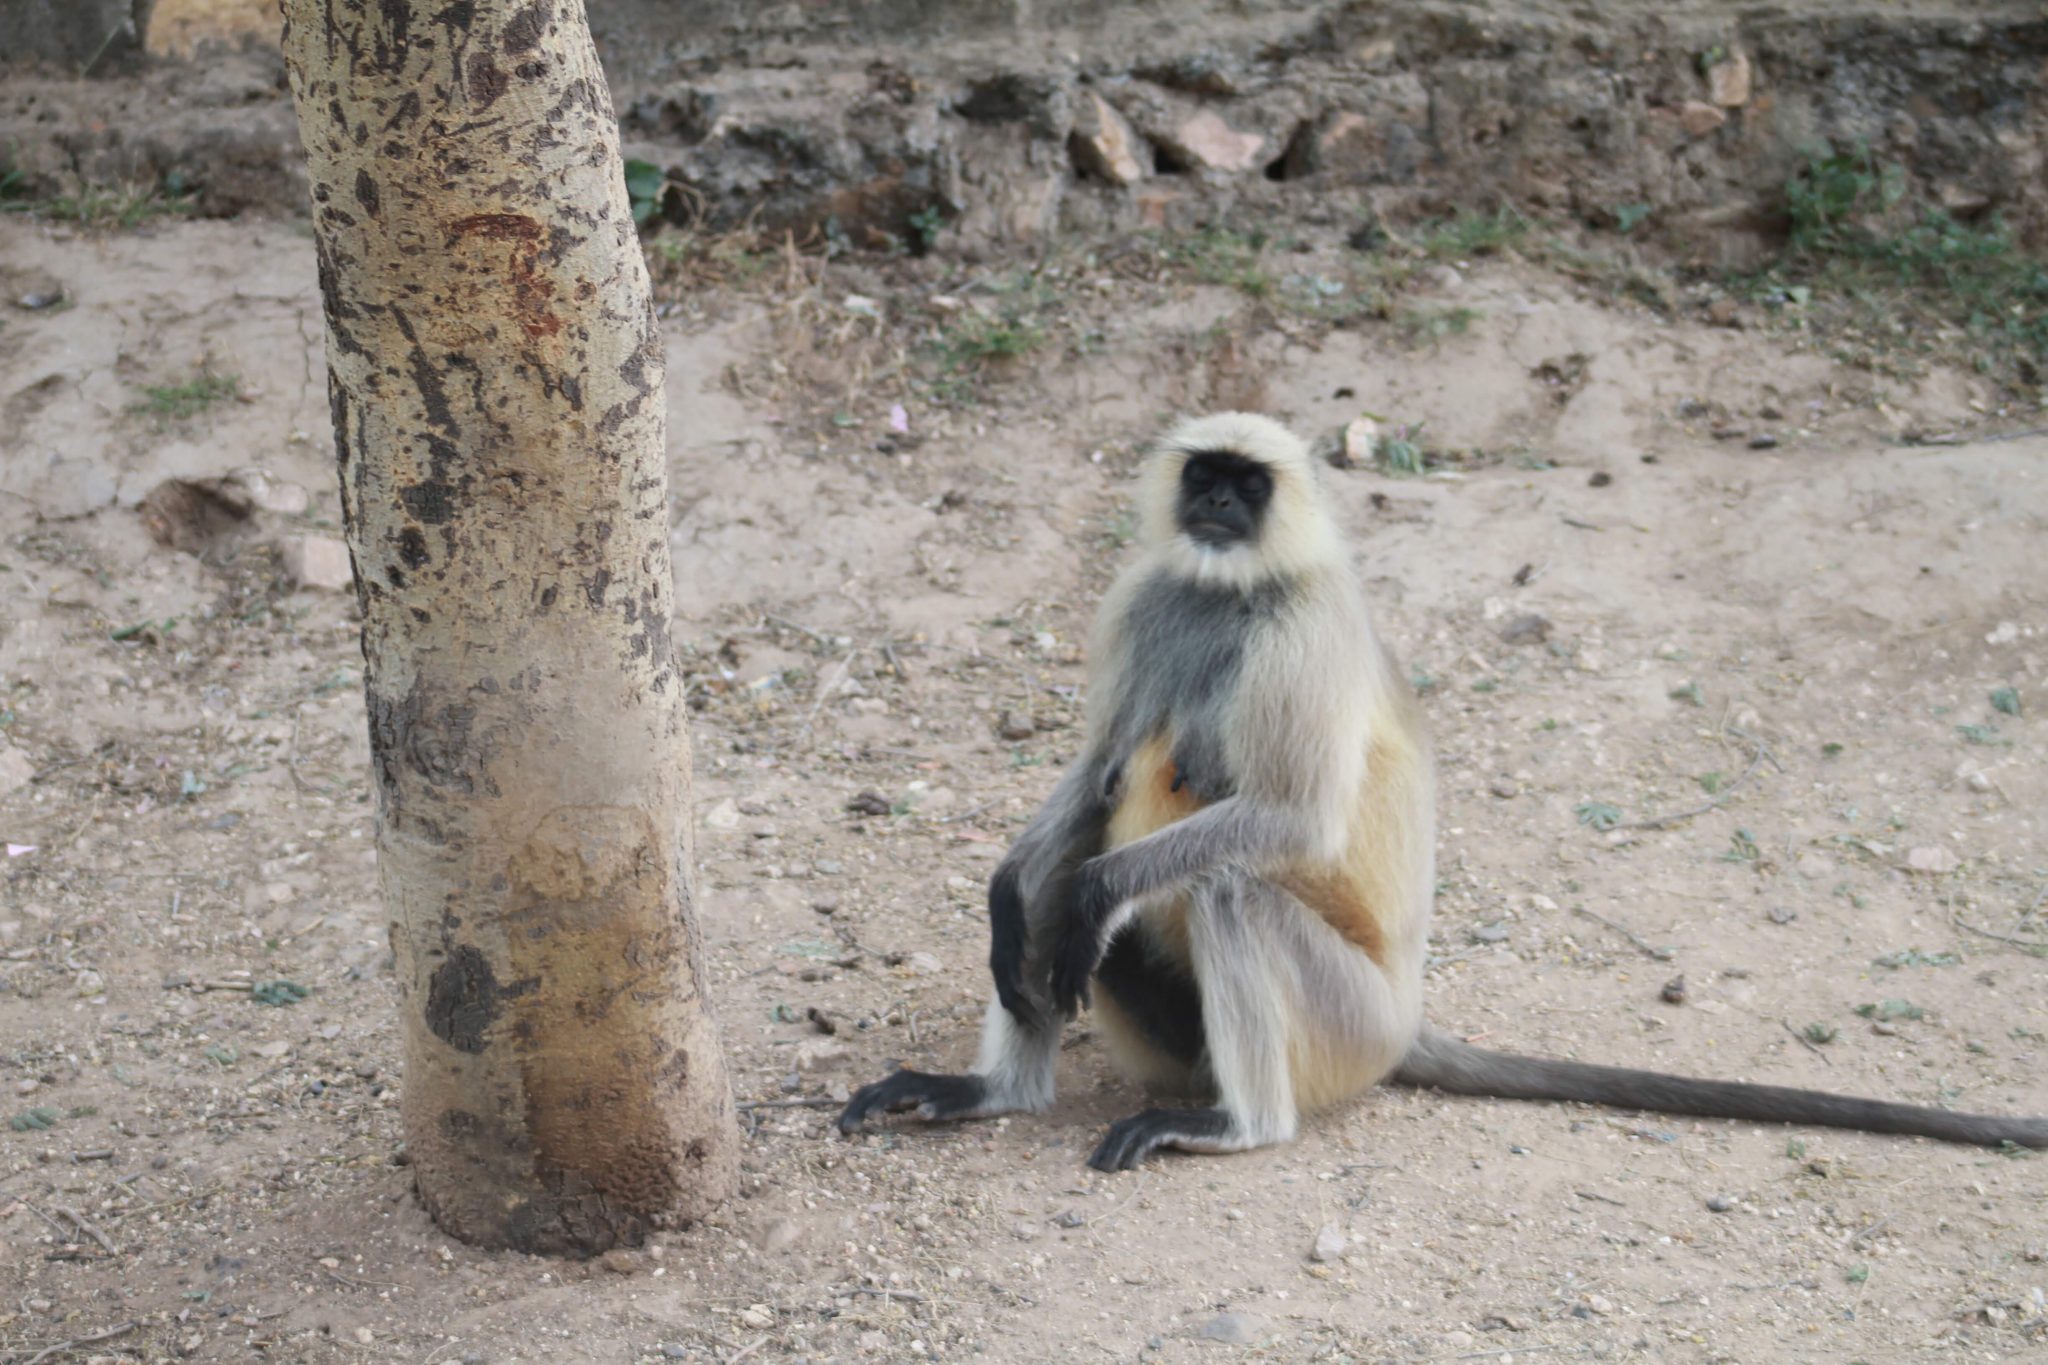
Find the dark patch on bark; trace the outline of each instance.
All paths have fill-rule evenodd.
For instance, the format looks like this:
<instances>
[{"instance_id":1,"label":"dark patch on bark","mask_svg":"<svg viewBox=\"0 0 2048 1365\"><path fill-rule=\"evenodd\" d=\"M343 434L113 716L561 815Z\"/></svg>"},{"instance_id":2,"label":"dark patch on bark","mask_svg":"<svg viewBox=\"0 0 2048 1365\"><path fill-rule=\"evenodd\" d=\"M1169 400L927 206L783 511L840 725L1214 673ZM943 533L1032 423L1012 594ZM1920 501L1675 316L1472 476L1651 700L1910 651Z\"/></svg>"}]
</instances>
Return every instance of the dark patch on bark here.
<instances>
[{"instance_id":1,"label":"dark patch on bark","mask_svg":"<svg viewBox=\"0 0 2048 1365\"><path fill-rule=\"evenodd\" d=\"M481 1123L476 1115L466 1110L452 1109L443 1113L441 1123L443 1133L452 1140L460 1142L474 1137L481 1129Z\"/></svg>"},{"instance_id":2,"label":"dark patch on bark","mask_svg":"<svg viewBox=\"0 0 2048 1365\"><path fill-rule=\"evenodd\" d=\"M397 538L398 552L401 560L407 567L416 571L430 562L431 556L423 530L415 526L408 526L400 531ZM401 582L392 586L403 586Z\"/></svg>"},{"instance_id":3,"label":"dark patch on bark","mask_svg":"<svg viewBox=\"0 0 2048 1365\"><path fill-rule=\"evenodd\" d=\"M597 568L585 584L585 594L591 606L601 608L604 604L605 596L611 581L610 570L603 568Z\"/></svg>"},{"instance_id":4,"label":"dark patch on bark","mask_svg":"<svg viewBox=\"0 0 2048 1365\"><path fill-rule=\"evenodd\" d=\"M387 565L385 571L386 580L393 589L402 590L406 584L405 572L395 565Z\"/></svg>"},{"instance_id":5,"label":"dark patch on bark","mask_svg":"<svg viewBox=\"0 0 2048 1365\"><path fill-rule=\"evenodd\" d=\"M458 29L467 34L474 19L474 5L472 0L457 0L434 15L434 23L452 29Z\"/></svg>"},{"instance_id":6,"label":"dark patch on bark","mask_svg":"<svg viewBox=\"0 0 2048 1365\"><path fill-rule=\"evenodd\" d=\"M383 126L384 131L391 131L414 122L420 117L422 110L422 103L417 92L407 91L396 103L392 113Z\"/></svg>"},{"instance_id":7,"label":"dark patch on bark","mask_svg":"<svg viewBox=\"0 0 2048 1365\"><path fill-rule=\"evenodd\" d=\"M470 945L457 945L431 975L424 1016L430 1030L450 1046L468 1054L482 1053L487 1045L486 1032L499 1016L500 991L490 964L481 951Z\"/></svg>"},{"instance_id":8,"label":"dark patch on bark","mask_svg":"<svg viewBox=\"0 0 2048 1365\"><path fill-rule=\"evenodd\" d=\"M499 239L538 242L543 235L542 225L531 216L509 213L474 214L453 220L447 226L447 244L451 246L465 236L476 235Z\"/></svg>"},{"instance_id":9,"label":"dark patch on bark","mask_svg":"<svg viewBox=\"0 0 2048 1365\"><path fill-rule=\"evenodd\" d=\"M455 489L447 483L439 480L429 480L400 488L400 498L408 511L420 521L428 525L440 525L451 520L455 513Z\"/></svg>"},{"instance_id":10,"label":"dark patch on bark","mask_svg":"<svg viewBox=\"0 0 2048 1365\"><path fill-rule=\"evenodd\" d=\"M467 86L470 97L478 108L487 108L503 95L509 84L509 80L487 53L477 53L470 58L467 71Z\"/></svg>"},{"instance_id":11,"label":"dark patch on bark","mask_svg":"<svg viewBox=\"0 0 2048 1365\"><path fill-rule=\"evenodd\" d=\"M342 292L340 266L353 263L348 258L337 255L324 239L316 236L316 272L330 339L337 352L367 357L369 353L353 336L347 324L358 315Z\"/></svg>"},{"instance_id":12,"label":"dark patch on bark","mask_svg":"<svg viewBox=\"0 0 2048 1365\"><path fill-rule=\"evenodd\" d=\"M515 55L537 49L552 17L552 7L544 0L536 0L511 16L505 26L501 40L504 51Z\"/></svg>"},{"instance_id":13,"label":"dark patch on bark","mask_svg":"<svg viewBox=\"0 0 2048 1365\"><path fill-rule=\"evenodd\" d=\"M413 607L410 611L416 622L421 625L430 624L432 618L428 612L421 608Z\"/></svg>"},{"instance_id":14,"label":"dark patch on bark","mask_svg":"<svg viewBox=\"0 0 2048 1365\"><path fill-rule=\"evenodd\" d=\"M345 228L355 226L357 221L354 216L335 206L329 205L323 207L319 215L322 221Z\"/></svg>"},{"instance_id":15,"label":"dark patch on bark","mask_svg":"<svg viewBox=\"0 0 2048 1365\"><path fill-rule=\"evenodd\" d=\"M370 217L375 218L380 215L380 190L375 180L364 170L358 170L354 187L355 196L359 204Z\"/></svg>"},{"instance_id":16,"label":"dark patch on bark","mask_svg":"<svg viewBox=\"0 0 2048 1365\"><path fill-rule=\"evenodd\" d=\"M693 1166L702 1166L709 1157L710 1151L708 1142L701 1138L690 1140L685 1150L684 1156L687 1163Z\"/></svg>"},{"instance_id":17,"label":"dark patch on bark","mask_svg":"<svg viewBox=\"0 0 2048 1365\"><path fill-rule=\"evenodd\" d=\"M558 590L556 586L550 585L542 590L539 597L539 608L544 611L552 608L557 598Z\"/></svg>"},{"instance_id":18,"label":"dark patch on bark","mask_svg":"<svg viewBox=\"0 0 2048 1365\"><path fill-rule=\"evenodd\" d=\"M377 32L372 56L378 71L389 74L397 74L410 50L409 24L413 7L409 0L379 0L378 9L384 26Z\"/></svg>"},{"instance_id":19,"label":"dark patch on bark","mask_svg":"<svg viewBox=\"0 0 2048 1365\"><path fill-rule=\"evenodd\" d=\"M392 314L409 340L415 342L407 358L410 376L420 396L425 415L430 423L453 435L459 435L460 428L454 417L439 375L422 347L417 344L400 311L394 309Z\"/></svg>"}]
</instances>

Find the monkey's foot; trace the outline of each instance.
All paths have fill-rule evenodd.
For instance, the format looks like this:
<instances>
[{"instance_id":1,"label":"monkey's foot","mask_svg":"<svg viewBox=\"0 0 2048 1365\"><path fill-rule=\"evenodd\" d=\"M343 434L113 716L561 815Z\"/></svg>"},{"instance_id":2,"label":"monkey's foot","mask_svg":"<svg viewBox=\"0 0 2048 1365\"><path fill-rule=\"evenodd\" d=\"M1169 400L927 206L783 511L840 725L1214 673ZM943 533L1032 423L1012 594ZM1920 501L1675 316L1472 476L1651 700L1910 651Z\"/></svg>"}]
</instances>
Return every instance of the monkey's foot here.
<instances>
[{"instance_id":1,"label":"monkey's foot","mask_svg":"<svg viewBox=\"0 0 2048 1365\"><path fill-rule=\"evenodd\" d=\"M1108 1172L1134 1169L1155 1149L1171 1146L1198 1152L1217 1152L1231 1150L1237 1145L1229 1141L1233 1125L1228 1113L1218 1108L1180 1109L1153 1108L1114 1123L1087 1163L1096 1170Z\"/></svg>"},{"instance_id":2,"label":"monkey's foot","mask_svg":"<svg viewBox=\"0 0 2048 1365\"><path fill-rule=\"evenodd\" d=\"M874 1112L900 1112L915 1110L920 1118L931 1121L977 1117L986 1113L987 1087L983 1078L975 1075L943 1075L904 1069L856 1091L836 1122L841 1134L853 1134Z\"/></svg>"}]
</instances>

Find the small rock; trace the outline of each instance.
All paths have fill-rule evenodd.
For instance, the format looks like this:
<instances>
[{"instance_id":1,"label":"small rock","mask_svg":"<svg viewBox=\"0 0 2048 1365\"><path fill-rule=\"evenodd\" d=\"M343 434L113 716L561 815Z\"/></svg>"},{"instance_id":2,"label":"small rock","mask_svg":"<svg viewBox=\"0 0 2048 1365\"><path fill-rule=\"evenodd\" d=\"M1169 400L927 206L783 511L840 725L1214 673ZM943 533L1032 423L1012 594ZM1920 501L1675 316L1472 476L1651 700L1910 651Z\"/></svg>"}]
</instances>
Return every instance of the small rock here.
<instances>
[{"instance_id":1,"label":"small rock","mask_svg":"<svg viewBox=\"0 0 2048 1365\"><path fill-rule=\"evenodd\" d=\"M1736 1208L1738 1202L1735 1197L1724 1194L1717 1194L1706 1198L1705 1207L1710 1211L1718 1213L1728 1212Z\"/></svg>"},{"instance_id":2,"label":"small rock","mask_svg":"<svg viewBox=\"0 0 2048 1365\"><path fill-rule=\"evenodd\" d=\"M292 1044L285 1040L276 1040L250 1049L255 1055L266 1059L275 1060L289 1055L292 1050Z\"/></svg>"},{"instance_id":3,"label":"small rock","mask_svg":"<svg viewBox=\"0 0 2048 1365\"><path fill-rule=\"evenodd\" d=\"M1766 432L1751 435L1747 443L1749 448L1760 450L1778 448L1781 439L1775 434Z\"/></svg>"},{"instance_id":4,"label":"small rock","mask_svg":"<svg viewBox=\"0 0 2048 1365\"><path fill-rule=\"evenodd\" d=\"M49 285L27 290L16 297L17 306L27 311L42 311L62 302L65 296L61 286Z\"/></svg>"},{"instance_id":5,"label":"small rock","mask_svg":"<svg viewBox=\"0 0 2048 1365\"><path fill-rule=\"evenodd\" d=\"M924 951L910 953L906 965L915 973L927 975L944 972L944 964L936 956Z\"/></svg>"},{"instance_id":6,"label":"small rock","mask_svg":"<svg viewBox=\"0 0 2048 1365\"><path fill-rule=\"evenodd\" d=\"M757 1330L773 1327L775 1320L772 1310L765 1304L754 1304L745 1309L739 1316L740 1322L747 1327Z\"/></svg>"},{"instance_id":7,"label":"small rock","mask_svg":"<svg viewBox=\"0 0 2048 1365\"><path fill-rule=\"evenodd\" d=\"M1714 299L1707 307L1705 313L1706 318L1712 325L1731 328L1738 327L1741 321L1741 306L1738 300L1727 297Z\"/></svg>"},{"instance_id":8,"label":"small rock","mask_svg":"<svg viewBox=\"0 0 2048 1365\"><path fill-rule=\"evenodd\" d=\"M1765 915L1773 924L1784 925L1793 922L1797 917L1797 910L1790 907L1781 905L1775 905L1768 908Z\"/></svg>"},{"instance_id":9,"label":"small rock","mask_svg":"<svg viewBox=\"0 0 2048 1365\"><path fill-rule=\"evenodd\" d=\"M1908 871L1928 875L1944 875L1954 872L1960 865L1960 860L1954 852L1943 846L1935 845L1912 849L1907 853L1906 866Z\"/></svg>"},{"instance_id":10,"label":"small rock","mask_svg":"<svg viewBox=\"0 0 2048 1365\"><path fill-rule=\"evenodd\" d=\"M615 1247L603 1253L599 1260L601 1267L611 1273L621 1275L632 1275L641 1268L640 1257L634 1250Z\"/></svg>"},{"instance_id":11,"label":"small rock","mask_svg":"<svg viewBox=\"0 0 2048 1365\"><path fill-rule=\"evenodd\" d=\"M341 540L328 536L303 535L286 538L281 547L282 563L287 575L300 587L331 591L346 591L354 582L353 568L347 547Z\"/></svg>"},{"instance_id":12,"label":"small rock","mask_svg":"<svg viewBox=\"0 0 2048 1365\"><path fill-rule=\"evenodd\" d=\"M1746 54L1737 49L1706 72L1711 98L1714 104L1723 108L1737 108L1749 104L1752 94L1752 71L1751 64Z\"/></svg>"},{"instance_id":13,"label":"small rock","mask_svg":"<svg viewBox=\"0 0 2048 1365\"><path fill-rule=\"evenodd\" d=\"M1496 922L1474 927L1469 932L1469 937L1475 942L1492 944L1505 943L1509 937L1509 930L1503 925Z\"/></svg>"},{"instance_id":14,"label":"small rock","mask_svg":"<svg viewBox=\"0 0 2048 1365\"><path fill-rule=\"evenodd\" d=\"M4 738L0 738L0 799L28 785L35 775L35 766L24 753L7 742Z\"/></svg>"},{"instance_id":15,"label":"small rock","mask_svg":"<svg viewBox=\"0 0 2048 1365\"><path fill-rule=\"evenodd\" d=\"M1700 138L1712 133L1726 123L1727 117L1722 109L1713 104L1699 101L1686 101L1679 106L1678 120L1681 127L1689 137Z\"/></svg>"},{"instance_id":16,"label":"small rock","mask_svg":"<svg viewBox=\"0 0 2048 1365\"><path fill-rule=\"evenodd\" d=\"M837 876L842 874L844 870L843 864L837 860L821 859L813 862L813 871L820 876ZM815 908L823 902L813 903Z\"/></svg>"},{"instance_id":17,"label":"small rock","mask_svg":"<svg viewBox=\"0 0 2048 1365\"><path fill-rule=\"evenodd\" d=\"M367 1327L357 1327L353 1334L356 1341L361 1344L367 1345L373 1343L374 1335L371 1329Z\"/></svg>"},{"instance_id":18,"label":"small rock","mask_svg":"<svg viewBox=\"0 0 2048 1365\"><path fill-rule=\"evenodd\" d=\"M1256 133L1241 133L1230 127L1221 116L1212 111L1204 110L1181 122L1168 137L1170 149L1195 168L1235 173L1250 170L1258 165L1265 138Z\"/></svg>"},{"instance_id":19,"label":"small rock","mask_svg":"<svg viewBox=\"0 0 2048 1365\"><path fill-rule=\"evenodd\" d=\"M260 469L251 468L239 471L220 481L216 488L217 494L243 503L245 507L288 516L300 515L310 507L310 495L304 487L288 481L275 478Z\"/></svg>"},{"instance_id":20,"label":"small rock","mask_svg":"<svg viewBox=\"0 0 2048 1365\"><path fill-rule=\"evenodd\" d=\"M813 901L811 907L815 913L822 915L829 916L836 914L840 907L840 901L836 898L822 898Z\"/></svg>"},{"instance_id":21,"label":"small rock","mask_svg":"<svg viewBox=\"0 0 2048 1365\"><path fill-rule=\"evenodd\" d=\"M1552 623L1545 617L1533 613L1518 616L1507 622L1500 630L1499 635L1503 642L1512 645L1521 645L1542 643L1548 640L1552 630Z\"/></svg>"},{"instance_id":22,"label":"small rock","mask_svg":"<svg viewBox=\"0 0 2048 1365\"><path fill-rule=\"evenodd\" d=\"M1342 436L1341 459L1332 461L1338 468L1354 468L1368 466L1373 462L1378 448L1380 430L1378 422L1369 416L1360 416L1345 427Z\"/></svg>"},{"instance_id":23,"label":"small rock","mask_svg":"<svg viewBox=\"0 0 2048 1365\"><path fill-rule=\"evenodd\" d=\"M1517 797L1520 793L1520 786L1511 779L1503 777L1494 780L1490 785L1490 793L1499 799L1511 799Z\"/></svg>"},{"instance_id":24,"label":"small rock","mask_svg":"<svg viewBox=\"0 0 2048 1365\"><path fill-rule=\"evenodd\" d=\"M1600 1294L1590 1294L1582 1301L1585 1307L1595 1314L1603 1316L1612 1315L1614 1306L1610 1300Z\"/></svg>"},{"instance_id":25,"label":"small rock","mask_svg":"<svg viewBox=\"0 0 2048 1365\"><path fill-rule=\"evenodd\" d=\"M1254 1346L1261 1342L1271 1331L1270 1325L1263 1319L1253 1315L1225 1311L1201 1326L1197 1334L1199 1339L1237 1346Z\"/></svg>"},{"instance_id":26,"label":"small rock","mask_svg":"<svg viewBox=\"0 0 2048 1365\"><path fill-rule=\"evenodd\" d=\"M741 815L736 803L729 798L720 800L708 809L703 818L703 822L707 828L722 830L736 829L740 823Z\"/></svg>"},{"instance_id":27,"label":"small rock","mask_svg":"<svg viewBox=\"0 0 2048 1365\"><path fill-rule=\"evenodd\" d=\"M865 790L846 802L844 809L850 813L867 816L886 816L892 812L892 806L887 798L872 790Z\"/></svg>"},{"instance_id":28,"label":"small rock","mask_svg":"<svg viewBox=\"0 0 2048 1365\"><path fill-rule=\"evenodd\" d=\"M1026 1241L1035 1239L1039 1234L1039 1230L1034 1224L1021 1219L1013 1222L1010 1229L1010 1233L1015 1239Z\"/></svg>"},{"instance_id":29,"label":"small rock","mask_svg":"<svg viewBox=\"0 0 2048 1365\"><path fill-rule=\"evenodd\" d=\"M1962 780L1971 791L1981 794L1995 790L1995 784L1988 774L1980 769L1970 768L1961 774ZM4 787L4 783L0 783L0 787Z\"/></svg>"},{"instance_id":30,"label":"small rock","mask_svg":"<svg viewBox=\"0 0 2048 1365\"><path fill-rule=\"evenodd\" d=\"M1021 716L1011 710L1006 710L1001 713L997 726L999 737L1007 741L1018 741L1030 738L1036 734L1037 728L1034 722L1028 714Z\"/></svg>"},{"instance_id":31,"label":"small rock","mask_svg":"<svg viewBox=\"0 0 2048 1365\"><path fill-rule=\"evenodd\" d=\"M844 1061L849 1056L849 1047L835 1037L827 1035L820 1035L807 1038L798 1043L794 1051L793 1064L798 1072L810 1072L834 1066Z\"/></svg>"},{"instance_id":32,"label":"small rock","mask_svg":"<svg viewBox=\"0 0 2048 1365\"><path fill-rule=\"evenodd\" d=\"M1054 1216L1052 1220L1055 1225L1064 1229L1076 1229L1086 1225L1087 1220L1076 1210L1069 1208Z\"/></svg>"},{"instance_id":33,"label":"small rock","mask_svg":"<svg viewBox=\"0 0 2048 1365\"><path fill-rule=\"evenodd\" d=\"M1325 1263L1337 1260L1342 1254L1348 1244L1348 1240L1336 1223L1327 1223L1317 1231L1310 1254L1312 1260Z\"/></svg>"},{"instance_id":34,"label":"small rock","mask_svg":"<svg viewBox=\"0 0 2048 1365\"><path fill-rule=\"evenodd\" d=\"M1070 147L1076 162L1082 170L1121 186L1132 185L1145 178L1147 170L1138 153L1140 140L1124 117L1097 93L1090 91L1081 103L1070 138Z\"/></svg>"},{"instance_id":35,"label":"small rock","mask_svg":"<svg viewBox=\"0 0 2048 1365\"><path fill-rule=\"evenodd\" d=\"M1687 997L1687 985L1683 974L1666 981L1661 989L1660 997L1664 1002L1675 1005L1683 1004Z\"/></svg>"},{"instance_id":36,"label":"small rock","mask_svg":"<svg viewBox=\"0 0 2048 1365\"><path fill-rule=\"evenodd\" d=\"M802 1238L802 1224L791 1218L783 1218L775 1221L766 1228L761 1237L761 1249L767 1254L778 1255L791 1249Z\"/></svg>"}]
</instances>

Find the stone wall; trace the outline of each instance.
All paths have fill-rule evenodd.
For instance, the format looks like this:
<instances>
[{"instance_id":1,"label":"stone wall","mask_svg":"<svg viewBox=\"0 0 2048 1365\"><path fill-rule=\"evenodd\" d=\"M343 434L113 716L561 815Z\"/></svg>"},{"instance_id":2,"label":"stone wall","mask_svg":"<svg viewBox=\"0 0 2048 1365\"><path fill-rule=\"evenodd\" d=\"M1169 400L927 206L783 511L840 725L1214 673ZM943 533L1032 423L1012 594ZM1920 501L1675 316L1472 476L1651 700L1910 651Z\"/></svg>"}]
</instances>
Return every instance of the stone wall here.
<instances>
[{"instance_id":1,"label":"stone wall","mask_svg":"<svg viewBox=\"0 0 2048 1365\"><path fill-rule=\"evenodd\" d=\"M1084 4L1071 0L589 0L631 155L669 173L666 211L674 220L837 234L858 245L970 251L1062 233L1233 218L1345 221L1503 204L1605 226L1624 221L1686 250L1725 257L1752 251L1781 228L1784 182L1815 149L1861 147L1905 172L1905 213L1936 203L1964 217L1997 211L2039 244L2048 234L2048 19L2033 0L1963 0L1878 7L1814 0L1767 9L1719 0L1679 0L1655 10L1618 0L1571 4L1494 0L1364 0L1305 6L1258 0ZM210 212L302 208L297 158L276 65L273 0L0 1L0 19L41 15L33 31L54 39L53 13L72 15L66 56L140 3L146 70L101 84L16 74L0 85L0 145L35 183L156 179L175 173Z\"/></svg>"}]
</instances>

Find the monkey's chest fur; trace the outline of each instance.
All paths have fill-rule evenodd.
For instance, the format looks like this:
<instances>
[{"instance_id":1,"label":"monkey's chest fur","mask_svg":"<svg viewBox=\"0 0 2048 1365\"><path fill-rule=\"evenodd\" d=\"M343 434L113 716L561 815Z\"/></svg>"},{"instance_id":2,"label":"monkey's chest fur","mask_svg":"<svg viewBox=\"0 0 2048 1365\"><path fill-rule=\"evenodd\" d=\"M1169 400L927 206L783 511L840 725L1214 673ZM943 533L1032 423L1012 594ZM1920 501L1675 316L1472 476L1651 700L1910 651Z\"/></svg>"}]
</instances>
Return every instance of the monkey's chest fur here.
<instances>
[{"instance_id":1,"label":"monkey's chest fur","mask_svg":"<svg viewBox=\"0 0 2048 1365\"><path fill-rule=\"evenodd\" d=\"M1276 624L1299 604L1284 584L1253 594L1208 591L1179 579L1162 578L1140 589L1132 604L1122 676L1127 679L1112 722L1112 752L1122 755L1107 777L1105 843L1112 848L1137 841L1236 793L1242 775L1234 771L1229 739L1247 644L1264 625ZM1139 1080L1173 1089L1200 1077L1205 1038L1190 946L1187 897L1168 895L1147 903L1110 946L1098 971L1097 1015L1120 1067ZM1342 856L1330 864L1268 868L1265 876L1356 949L1383 964L1385 940L1371 876ZM1287 685L1288 679L1262 679L1266 685Z\"/></svg>"}]
</instances>

